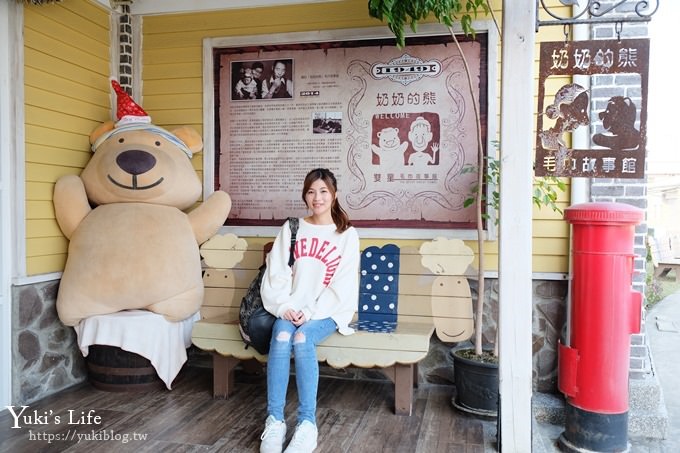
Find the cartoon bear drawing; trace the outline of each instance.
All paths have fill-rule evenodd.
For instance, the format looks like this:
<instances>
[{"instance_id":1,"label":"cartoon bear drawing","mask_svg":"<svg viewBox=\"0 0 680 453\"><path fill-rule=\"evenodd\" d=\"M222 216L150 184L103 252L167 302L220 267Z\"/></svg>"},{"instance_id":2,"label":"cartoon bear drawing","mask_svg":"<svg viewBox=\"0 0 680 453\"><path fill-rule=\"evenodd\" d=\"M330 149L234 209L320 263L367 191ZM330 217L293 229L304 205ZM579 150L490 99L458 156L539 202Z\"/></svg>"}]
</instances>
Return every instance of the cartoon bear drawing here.
<instances>
[{"instance_id":1,"label":"cartoon bear drawing","mask_svg":"<svg viewBox=\"0 0 680 453\"><path fill-rule=\"evenodd\" d=\"M399 129L394 127L384 128L376 134L379 140L379 146L371 145L372 150L379 158L379 165L389 169L399 168L404 166L404 153L408 146L408 141L401 142L399 136Z\"/></svg>"},{"instance_id":2,"label":"cartoon bear drawing","mask_svg":"<svg viewBox=\"0 0 680 453\"><path fill-rule=\"evenodd\" d=\"M593 136L593 142L600 146L611 149L621 149L630 150L637 149L640 144L640 133L635 127L637 109L631 98L620 96L613 96L608 102L606 109L599 113L599 117L602 121L603 128L610 133L598 133Z\"/></svg>"}]
</instances>

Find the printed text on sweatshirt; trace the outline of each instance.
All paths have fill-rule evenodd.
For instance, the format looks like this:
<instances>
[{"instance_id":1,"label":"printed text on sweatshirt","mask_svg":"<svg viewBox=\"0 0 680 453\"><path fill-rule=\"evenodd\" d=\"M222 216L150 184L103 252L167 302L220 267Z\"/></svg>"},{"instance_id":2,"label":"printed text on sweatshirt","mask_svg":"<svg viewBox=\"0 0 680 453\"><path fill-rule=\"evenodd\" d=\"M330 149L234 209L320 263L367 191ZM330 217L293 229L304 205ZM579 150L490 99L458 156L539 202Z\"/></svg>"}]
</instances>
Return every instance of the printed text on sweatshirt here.
<instances>
[{"instance_id":1,"label":"printed text on sweatshirt","mask_svg":"<svg viewBox=\"0 0 680 453\"><path fill-rule=\"evenodd\" d=\"M296 242L294 253L296 260L302 257L308 257L316 259L320 261L326 266L326 270L323 285L327 287L340 262L342 257L337 251L337 247L331 244L330 241L313 237L311 238L302 238Z\"/></svg>"}]
</instances>

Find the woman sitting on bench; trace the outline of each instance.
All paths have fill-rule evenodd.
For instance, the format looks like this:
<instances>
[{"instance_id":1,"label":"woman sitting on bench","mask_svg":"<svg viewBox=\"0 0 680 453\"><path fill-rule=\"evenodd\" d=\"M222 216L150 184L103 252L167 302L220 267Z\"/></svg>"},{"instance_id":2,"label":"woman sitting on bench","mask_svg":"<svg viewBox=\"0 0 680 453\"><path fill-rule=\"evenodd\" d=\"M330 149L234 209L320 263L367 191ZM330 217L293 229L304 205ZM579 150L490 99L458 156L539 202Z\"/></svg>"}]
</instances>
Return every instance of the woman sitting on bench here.
<instances>
[{"instance_id":1,"label":"woman sitting on bench","mask_svg":"<svg viewBox=\"0 0 680 453\"><path fill-rule=\"evenodd\" d=\"M284 415L291 357L294 352L297 388L299 401L296 431L285 453L311 452L317 447L316 404L319 375L316 346L336 330L345 336L354 332L348 325L357 309L359 279L360 247L358 235L337 200L337 180L330 170L321 168L310 171L305 178L301 197L312 214L301 219L294 251L296 260L292 269L288 266L290 237L290 229L287 224L283 225L267 258L267 269L262 281L261 292L264 307L278 318L274 324L267 369L268 414L260 448L260 453L281 452L286 435L286 425Z\"/></svg>"}]
</instances>

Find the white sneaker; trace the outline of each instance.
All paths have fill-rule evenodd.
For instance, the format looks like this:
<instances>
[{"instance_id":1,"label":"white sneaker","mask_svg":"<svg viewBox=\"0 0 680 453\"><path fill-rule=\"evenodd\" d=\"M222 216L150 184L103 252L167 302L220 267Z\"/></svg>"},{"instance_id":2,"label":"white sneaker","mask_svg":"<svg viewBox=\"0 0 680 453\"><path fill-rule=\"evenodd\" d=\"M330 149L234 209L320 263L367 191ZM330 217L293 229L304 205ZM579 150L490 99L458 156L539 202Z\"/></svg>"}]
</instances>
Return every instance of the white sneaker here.
<instances>
[{"instance_id":1,"label":"white sneaker","mask_svg":"<svg viewBox=\"0 0 680 453\"><path fill-rule=\"evenodd\" d=\"M278 421L271 415L269 415L266 420L265 424L265 428L261 436L260 453L281 453L285 439L287 427L284 421Z\"/></svg>"},{"instance_id":2,"label":"white sneaker","mask_svg":"<svg viewBox=\"0 0 680 453\"><path fill-rule=\"evenodd\" d=\"M312 423L306 420L297 426L293 438L284 452L285 453L311 453L317 446L318 431L316 426Z\"/></svg>"}]
</instances>

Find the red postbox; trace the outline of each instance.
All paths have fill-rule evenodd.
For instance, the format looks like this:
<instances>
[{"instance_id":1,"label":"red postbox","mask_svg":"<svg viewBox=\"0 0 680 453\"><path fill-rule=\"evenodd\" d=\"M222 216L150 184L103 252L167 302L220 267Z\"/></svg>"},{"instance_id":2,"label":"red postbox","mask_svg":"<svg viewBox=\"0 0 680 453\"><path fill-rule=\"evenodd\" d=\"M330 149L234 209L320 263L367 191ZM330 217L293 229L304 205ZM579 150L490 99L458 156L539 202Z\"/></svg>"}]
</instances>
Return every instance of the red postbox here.
<instances>
[{"instance_id":1,"label":"red postbox","mask_svg":"<svg viewBox=\"0 0 680 453\"><path fill-rule=\"evenodd\" d=\"M644 213L641 209L622 203L593 202L574 205L565 210L565 218L572 226L572 270L568 344L560 343L558 351L558 387L566 396L565 431L559 439L560 446L567 451L619 452L628 450L628 377L630 353L630 334L640 332L642 294L632 290L632 278L634 270L634 240L635 226L643 220Z\"/></svg>"}]
</instances>

